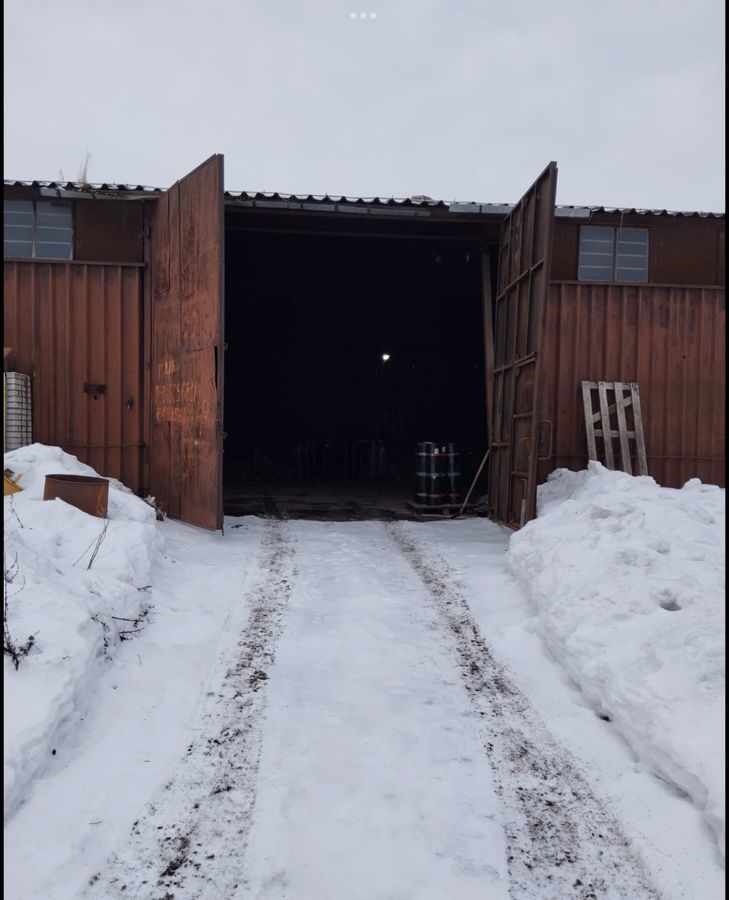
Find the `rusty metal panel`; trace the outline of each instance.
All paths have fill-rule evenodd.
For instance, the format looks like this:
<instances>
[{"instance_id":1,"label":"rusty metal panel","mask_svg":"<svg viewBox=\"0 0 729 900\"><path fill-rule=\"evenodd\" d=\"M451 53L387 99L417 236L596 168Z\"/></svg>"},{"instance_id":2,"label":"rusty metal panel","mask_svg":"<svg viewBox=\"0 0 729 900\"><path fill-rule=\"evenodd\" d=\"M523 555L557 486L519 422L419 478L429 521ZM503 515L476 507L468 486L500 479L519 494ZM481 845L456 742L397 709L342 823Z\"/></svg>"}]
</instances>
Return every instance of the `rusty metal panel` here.
<instances>
[{"instance_id":1,"label":"rusty metal panel","mask_svg":"<svg viewBox=\"0 0 729 900\"><path fill-rule=\"evenodd\" d=\"M724 231L724 220L710 219L683 220L671 226L657 223L650 227L649 241L650 257L650 282L663 285L705 285L718 286L724 284L722 242Z\"/></svg>"},{"instance_id":2,"label":"rusty metal panel","mask_svg":"<svg viewBox=\"0 0 729 900\"><path fill-rule=\"evenodd\" d=\"M104 476L117 478L139 493L142 489L142 370L141 347L142 321L142 267L130 265L83 264L68 262L5 261L4 268L4 311L5 345L14 348L8 367L32 376L33 431L36 441L61 447L93 467Z\"/></svg>"},{"instance_id":3,"label":"rusty metal panel","mask_svg":"<svg viewBox=\"0 0 729 900\"><path fill-rule=\"evenodd\" d=\"M503 221L499 253L498 287L495 305L494 407L491 428L491 459L489 501L490 517L512 527L519 527L536 515L537 438L540 365L544 311L551 263L551 251L557 172L556 163L551 162Z\"/></svg>"},{"instance_id":4,"label":"rusty metal panel","mask_svg":"<svg viewBox=\"0 0 729 900\"><path fill-rule=\"evenodd\" d=\"M664 486L681 487L690 477L725 486L725 290L719 287L673 287L552 283L547 302L543 348L539 479L544 480L549 472L559 467L579 469L587 465L586 437L579 389L580 381L630 381L639 383L649 474Z\"/></svg>"},{"instance_id":5,"label":"rusty metal panel","mask_svg":"<svg viewBox=\"0 0 729 900\"><path fill-rule=\"evenodd\" d=\"M150 373L150 490L169 516L211 529L222 528L223 253L224 249L223 212L223 157L217 154L169 189L153 206L149 239L151 348Z\"/></svg>"},{"instance_id":6,"label":"rusty metal panel","mask_svg":"<svg viewBox=\"0 0 729 900\"><path fill-rule=\"evenodd\" d=\"M74 258L83 261L102 261L143 262L143 211L141 202L133 200L107 200L96 202L89 199L73 201L74 231Z\"/></svg>"}]
</instances>

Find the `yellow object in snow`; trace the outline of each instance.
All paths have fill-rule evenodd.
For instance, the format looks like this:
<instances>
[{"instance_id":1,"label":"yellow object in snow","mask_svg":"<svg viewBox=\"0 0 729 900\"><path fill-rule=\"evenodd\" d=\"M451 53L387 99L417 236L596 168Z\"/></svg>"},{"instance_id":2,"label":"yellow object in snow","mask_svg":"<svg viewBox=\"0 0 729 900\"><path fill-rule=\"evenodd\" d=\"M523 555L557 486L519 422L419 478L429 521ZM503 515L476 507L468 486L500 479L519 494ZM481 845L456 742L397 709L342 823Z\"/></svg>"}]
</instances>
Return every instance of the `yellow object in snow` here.
<instances>
[{"instance_id":1,"label":"yellow object in snow","mask_svg":"<svg viewBox=\"0 0 729 900\"><path fill-rule=\"evenodd\" d=\"M23 490L18 485L21 476L13 472L9 469L4 469L4 496Z\"/></svg>"}]
</instances>

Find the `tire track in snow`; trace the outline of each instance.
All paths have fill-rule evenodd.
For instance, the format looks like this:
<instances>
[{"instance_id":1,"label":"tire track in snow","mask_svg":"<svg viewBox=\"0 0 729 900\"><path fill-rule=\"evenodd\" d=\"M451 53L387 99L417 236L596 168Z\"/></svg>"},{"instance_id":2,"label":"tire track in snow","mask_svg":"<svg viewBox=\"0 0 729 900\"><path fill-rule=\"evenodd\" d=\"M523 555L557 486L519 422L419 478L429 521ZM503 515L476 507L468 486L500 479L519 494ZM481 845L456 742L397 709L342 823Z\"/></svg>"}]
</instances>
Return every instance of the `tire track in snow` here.
<instances>
[{"instance_id":1,"label":"tire track in snow","mask_svg":"<svg viewBox=\"0 0 729 900\"><path fill-rule=\"evenodd\" d=\"M504 667L498 663L484 640L446 561L428 551L428 555L397 525L387 525L390 534L427 589L430 599L447 625L466 689L481 721L496 792L500 799L506 839L511 896L516 900L647 900L660 897L642 860L626 837L617 819L592 792L587 779L567 750L553 738L524 694L515 686Z\"/></svg>"},{"instance_id":2,"label":"tire track in snow","mask_svg":"<svg viewBox=\"0 0 729 900\"><path fill-rule=\"evenodd\" d=\"M133 826L127 845L109 860L106 869L91 878L85 897L157 900L220 900L234 895L242 877L243 859L255 800L256 780L260 758L262 720L266 701L265 687L295 576L294 548L284 521L271 521L261 552L258 577L251 593L250 614L236 643L224 651L208 682L210 688L199 719L200 738L190 744L174 775Z\"/></svg>"}]
</instances>

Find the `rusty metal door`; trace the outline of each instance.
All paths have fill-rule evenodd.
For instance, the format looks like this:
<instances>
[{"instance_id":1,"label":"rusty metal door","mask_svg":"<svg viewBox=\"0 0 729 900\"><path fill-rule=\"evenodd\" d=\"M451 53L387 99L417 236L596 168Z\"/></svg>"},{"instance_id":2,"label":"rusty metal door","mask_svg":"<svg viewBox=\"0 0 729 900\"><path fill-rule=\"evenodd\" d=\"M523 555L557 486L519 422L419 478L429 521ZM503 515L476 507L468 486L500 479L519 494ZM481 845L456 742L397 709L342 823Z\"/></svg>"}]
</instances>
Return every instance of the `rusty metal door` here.
<instances>
[{"instance_id":1,"label":"rusty metal door","mask_svg":"<svg viewBox=\"0 0 729 900\"><path fill-rule=\"evenodd\" d=\"M491 457L489 504L491 518L516 529L536 516L536 486L538 446L540 361L544 313L549 280L557 173L556 163L552 161L518 202L502 224L499 255L498 284L495 307L493 410L491 428Z\"/></svg>"},{"instance_id":2,"label":"rusty metal door","mask_svg":"<svg viewBox=\"0 0 729 900\"><path fill-rule=\"evenodd\" d=\"M168 516L211 529L222 528L222 441L224 268L223 155L215 155L182 179L157 200L151 212L147 240L149 315L149 377L150 387L149 472L150 492Z\"/></svg>"}]
</instances>

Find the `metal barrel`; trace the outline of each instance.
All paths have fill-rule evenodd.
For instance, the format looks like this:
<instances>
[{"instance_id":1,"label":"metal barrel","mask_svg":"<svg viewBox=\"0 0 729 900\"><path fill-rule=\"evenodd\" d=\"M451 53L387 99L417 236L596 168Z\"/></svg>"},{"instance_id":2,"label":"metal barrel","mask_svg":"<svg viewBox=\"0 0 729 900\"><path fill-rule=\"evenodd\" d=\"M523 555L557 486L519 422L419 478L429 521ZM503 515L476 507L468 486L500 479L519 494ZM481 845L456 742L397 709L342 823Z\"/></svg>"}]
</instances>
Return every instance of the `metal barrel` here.
<instances>
[{"instance_id":1,"label":"metal barrel","mask_svg":"<svg viewBox=\"0 0 729 900\"><path fill-rule=\"evenodd\" d=\"M106 518L108 509L109 480L98 477L63 474L46 474L44 489L44 500L60 499L93 516Z\"/></svg>"},{"instance_id":2,"label":"metal barrel","mask_svg":"<svg viewBox=\"0 0 729 900\"><path fill-rule=\"evenodd\" d=\"M460 455L454 442L446 444L447 452L447 478L448 502L453 503L459 503L463 501L462 478L460 467Z\"/></svg>"},{"instance_id":3,"label":"metal barrel","mask_svg":"<svg viewBox=\"0 0 729 900\"><path fill-rule=\"evenodd\" d=\"M448 488L447 453L445 446L432 442L418 442L416 450L416 503L425 505L436 506L449 501Z\"/></svg>"}]
</instances>

